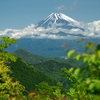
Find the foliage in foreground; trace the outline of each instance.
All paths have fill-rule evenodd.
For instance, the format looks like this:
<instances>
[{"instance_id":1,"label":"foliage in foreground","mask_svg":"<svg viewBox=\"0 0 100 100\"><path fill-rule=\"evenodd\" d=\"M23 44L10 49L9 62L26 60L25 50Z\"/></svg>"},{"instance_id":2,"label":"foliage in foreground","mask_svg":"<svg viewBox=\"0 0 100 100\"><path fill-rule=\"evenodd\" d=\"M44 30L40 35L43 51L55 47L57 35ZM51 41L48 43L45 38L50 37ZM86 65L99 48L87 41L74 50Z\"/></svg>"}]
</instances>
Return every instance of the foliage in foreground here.
<instances>
[{"instance_id":1,"label":"foliage in foreground","mask_svg":"<svg viewBox=\"0 0 100 100\"><path fill-rule=\"evenodd\" d=\"M14 82L12 78L11 78L9 74L10 70L8 66L6 64L11 61L16 61L16 57L13 55L9 53L2 51L10 45L16 42L16 40L12 39L11 39L8 37L2 37L1 39L0 37L0 42L2 42L0 45L0 99L4 99L3 100L8 98L17 96L17 97L21 96L23 91L24 91L24 86L21 85L21 83L20 85L18 81Z\"/></svg>"},{"instance_id":2,"label":"foliage in foreground","mask_svg":"<svg viewBox=\"0 0 100 100\"><path fill-rule=\"evenodd\" d=\"M68 58L75 59L80 61L81 59L87 65L79 68L76 67L78 66L68 69L64 68L61 70L65 73L64 75L67 79L71 81L72 85L72 86L68 91L68 92L63 91L62 87L61 85L55 86L49 86L48 83L44 82L37 84L35 90L31 90L27 96L26 97L23 93L25 90L24 86L23 86L16 81L14 82L12 78L11 78L9 74L10 72L9 68L6 64L11 62L9 61L16 61L17 58L13 55L9 53L2 51L10 45L16 42L14 39L10 39L9 37L2 37L1 40L2 44L0 44L0 100L99 100L100 96L100 44L96 44L93 42L86 43L85 50L85 52L81 54L76 52L75 50L69 50L67 54ZM78 40L77 43L83 40L85 39L80 39L82 40Z\"/></svg>"},{"instance_id":3,"label":"foliage in foreground","mask_svg":"<svg viewBox=\"0 0 100 100\"><path fill-rule=\"evenodd\" d=\"M73 59L79 60L83 60L84 64L85 62L86 64L87 65L80 68L75 68L75 67L68 69L64 68L61 70L65 73L65 77L71 81L72 83L72 87L70 88L68 93L67 94L69 98L69 100L99 100L100 98L100 45L98 42L97 44L93 42L89 41L89 43L86 42L85 47L85 52L80 54L81 53L78 53L74 50L69 50L67 54L67 57ZM86 39L81 39L76 42L80 42Z\"/></svg>"},{"instance_id":4,"label":"foliage in foreground","mask_svg":"<svg viewBox=\"0 0 100 100\"><path fill-rule=\"evenodd\" d=\"M21 96L23 91L24 91L24 86L22 86L21 83L20 85L18 81L14 82L13 81L11 77L9 76L8 72L10 72L9 67L4 65L4 62L2 61L0 61L0 97L7 98L16 96L19 97Z\"/></svg>"},{"instance_id":5,"label":"foliage in foreground","mask_svg":"<svg viewBox=\"0 0 100 100\"><path fill-rule=\"evenodd\" d=\"M0 47L0 100L21 100L19 99L23 100L21 99L26 100L34 100L32 99L36 100L34 99L38 100L39 98L43 99L42 98L46 97L46 94L45 96L41 96L44 94L41 94L41 95L37 93L38 94L34 94L33 90L32 89L26 97L23 93L25 93L25 91L26 91L24 86L18 83L20 82L16 81L16 79L11 78L12 71L10 70L11 68L15 70L16 71L18 71L18 69L15 69L21 67L23 68L24 72L25 70L25 68L28 69L28 73L29 72L34 69L34 71L33 71L36 75L32 75L33 77L32 77L35 81L36 79L37 78L33 76L36 76L37 75L38 80L37 79L38 83L42 80L46 80L43 78L46 78L48 82L50 80L50 83L52 83L52 79L51 81L49 78L44 75L43 77L42 73L38 72L33 66L29 67L26 63L21 63L23 62L22 61L12 54L10 53L5 52L4 49L8 47L12 44L16 42L16 40L14 39L12 39L8 37L1 37L0 40L0 44L1 42ZM14 62L19 61L20 61L20 65L19 66L18 64ZM10 66L9 68L7 65L11 65ZM20 75L18 73L20 72L17 72L18 75L16 76ZM25 66L27 65L27 67L24 67ZM22 66L21 65L21 64L24 65ZM28 81L28 80L29 79L25 80ZM13 66L11 67L12 64ZM16 67L17 66L18 66L20 67ZM31 69L30 71L29 69ZM28 76L27 78L29 78ZM46 84L48 84L47 82ZM12 63L13 61L13 64ZM16 64L18 65L15 65ZM24 76L25 78L25 75ZM49 88L49 85L48 86Z\"/></svg>"}]
</instances>

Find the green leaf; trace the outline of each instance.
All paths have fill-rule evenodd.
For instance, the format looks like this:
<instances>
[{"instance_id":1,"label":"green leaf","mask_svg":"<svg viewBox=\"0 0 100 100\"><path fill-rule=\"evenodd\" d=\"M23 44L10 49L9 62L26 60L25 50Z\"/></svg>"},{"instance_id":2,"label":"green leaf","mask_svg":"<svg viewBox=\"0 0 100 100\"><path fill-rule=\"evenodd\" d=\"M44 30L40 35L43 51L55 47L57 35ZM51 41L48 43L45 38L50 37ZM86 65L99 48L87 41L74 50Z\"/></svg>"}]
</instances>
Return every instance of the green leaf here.
<instances>
[{"instance_id":1,"label":"green leaf","mask_svg":"<svg viewBox=\"0 0 100 100\"><path fill-rule=\"evenodd\" d=\"M76 50L70 50L67 54L68 57L70 57L72 53L76 52L74 51Z\"/></svg>"},{"instance_id":2,"label":"green leaf","mask_svg":"<svg viewBox=\"0 0 100 100\"><path fill-rule=\"evenodd\" d=\"M81 56L79 53L76 57L76 60L79 60Z\"/></svg>"},{"instance_id":3,"label":"green leaf","mask_svg":"<svg viewBox=\"0 0 100 100\"><path fill-rule=\"evenodd\" d=\"M80 68L78 68L74 71L74 75L77 76L78 76L80 72Z\"/></svg>"},{"instance_id":4,"label":"green leaf","mask_svg":"<svg viewBox=\"0 0 100 100\"><path fill-rule=\"evenodd\" d=\"M69 71L69 73L72 73L74 69L75 68L70 68Z\"/></svg>"},{"instance_id":5,"label":"green leaf","mask_svg":"<svg viewBox=\"0 0 100 100\"><path fill-rule=\"evenodd\" d=\"M99 57L100 59L100 50L98 50L97 53L97 57Z\"/></svg>"},{"instance_id":6,"label":"green leaf","mask_svg":"<svg viewBox=\"0 0 100 100\"><path fill-rule=\"evenodd\" d=\"M93 84L92 82L89 86L89 90L93 90L93 89L95 86L94 82Z\"/></svg>"},{"instance_id":7,"label":"green leaf","mask_svg":"<svg viewBox=\"0 0 100 100\"><path fill-rule=\"evenodd\" d=\"M16 40L12 38L12 39L9 37L1 37L0 40L5 44L12 44L16 43L17 40Z\"/></svg>"},{"instance_id":8,"label":"green leaf","mask_svg":"<svg viewBox=\"0 0 100 100\"><path fill-rule=\"evenodd\" d=\"M70 59L71 57L71 59L75 58L78 54L74 53L76 54L71 55Z\"/></svg>"},{"instance_id":9,"label":"green leaf","mask_svg":"<svg viewBox=\"0 0 100 100\"><path fill-rule=\"evenodd\" d=\"M92 61L90 62L95 62L96 58L96 55L94 54L92 55L88 58Z\"/></svg>"},{"instance_id":10,"label":"green leaf","mask_svg":"<svg viewBox=\"0 0 100 100\"><path fill-rule=\"evenodd\" d=\"M83 61L86 62L90 59L89 58L88 56L86 57L84 57Z\"/></svg>"}]
</instances>

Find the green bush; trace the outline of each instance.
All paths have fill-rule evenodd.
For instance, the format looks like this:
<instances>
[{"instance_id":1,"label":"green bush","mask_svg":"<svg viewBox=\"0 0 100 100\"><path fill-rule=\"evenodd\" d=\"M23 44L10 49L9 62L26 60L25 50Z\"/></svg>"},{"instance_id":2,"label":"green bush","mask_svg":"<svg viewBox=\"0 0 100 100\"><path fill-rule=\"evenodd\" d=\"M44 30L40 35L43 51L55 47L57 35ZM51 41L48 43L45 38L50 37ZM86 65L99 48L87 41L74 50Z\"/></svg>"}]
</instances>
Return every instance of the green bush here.
<instances>
[{"instance_id":1,"label":"green bush","mask_svg":"<svg viewBox=\"0 0 100 100\"><path fill-rule=\"evenodd\" d=\"M8 37L1 37L0 40L0 44L1 42L0 47L0 99L5 100L9 98L17 97L21 97L24 90L24 88L21 84L20 85L18 81L14 82L12 78L11 78L9 74L10 70L8 66L6 64L10 62L11 61L16 61L16 57L13 55L4 51L4 49L11 45L12 44L16 42L16 40L15 39L11 39Z\"/></svg>"},{"instance_id":2,"label":"green bush","mask_svg":"<svg viewBox=\"0 0 100 100\"><path fill-rule=\"evenodd\" d=\"M99 100L100 98L100 44L95 44L95 43L90 41L90 42L85 45L85 52L83 53L78 53L77 51L73 50L69 50L67 54L67 57L71 59L82 60L85 64L86 62L86 66L81 67L77 68L77 66L69 69L64 68L61 70L65 73L65 77L71 81L72 85L72 87L70 88L68 93L66 94L69 96L69 100ZM84 40L86 39L81 39L76 42L79 42Z\"/></svg>"}]
</instances>

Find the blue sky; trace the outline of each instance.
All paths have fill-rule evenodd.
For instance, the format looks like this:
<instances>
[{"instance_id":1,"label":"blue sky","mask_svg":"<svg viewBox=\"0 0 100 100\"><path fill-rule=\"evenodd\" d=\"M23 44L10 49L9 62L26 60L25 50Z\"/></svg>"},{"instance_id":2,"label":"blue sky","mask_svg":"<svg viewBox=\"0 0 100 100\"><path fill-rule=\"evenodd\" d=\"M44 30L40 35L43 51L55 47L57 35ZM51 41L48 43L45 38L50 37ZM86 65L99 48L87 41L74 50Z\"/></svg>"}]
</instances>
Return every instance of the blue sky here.
<instances>
[{"instance_id":1,"label":"blue sky","mask_svg":"<svg viewBox=\"0 0 100 100\"><path fill-rule=\"evenodd\" d=\"M86 22L86 23L94 21L100 20L100 0L0 0L0 31L1 31L7 28L20 29L27 27L29 25L38 23L40 21L49 15L54 12L55 13L61 13L65 14L70 17L78 21Z\"/></svg>"}]
</instances>

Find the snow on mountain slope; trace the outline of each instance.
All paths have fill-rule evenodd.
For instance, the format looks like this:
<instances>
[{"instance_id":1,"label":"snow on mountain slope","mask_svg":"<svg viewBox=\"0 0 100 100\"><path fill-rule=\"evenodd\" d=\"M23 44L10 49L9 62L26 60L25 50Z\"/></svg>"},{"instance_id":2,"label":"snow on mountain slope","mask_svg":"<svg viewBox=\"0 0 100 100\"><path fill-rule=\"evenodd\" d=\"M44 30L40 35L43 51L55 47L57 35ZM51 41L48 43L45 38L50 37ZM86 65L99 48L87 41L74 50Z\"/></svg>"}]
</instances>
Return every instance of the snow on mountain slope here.
<instances>
[{"instance_id":1,"label":"snow on mountain slope","mask_svg":"<svg viewBox=\"0 0 100 100\"><path fill-rule=\"evenodd\" d=\"M36 26L36 28L40 27L47 28L55 28L53 27L58 28L64 28L69 29L78 28L82 29L79 25L80 23L73 19L61 13L53 13L51 14L43 20L39 22Z\"/></svg>"},{"instance_id":2,"label":"snow on mountain slope","mask_svg":"<svg viewBox=\"0 0 100 100\"><path fill-rule=\"evenodd\" d=\"M23 29L5 29L4 31L0 31L0 37L3 36L8 36L14 38L42 38L59 39L72 39L86 37L99 37L100 35L100 19L99 21L95 21L91 23L85 23L79 22L61 13L53 13L51 14L43 20L38 23L35 25L33 24Z\"/></svg>"}]
</instances>

